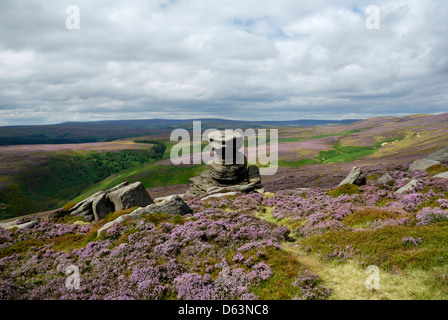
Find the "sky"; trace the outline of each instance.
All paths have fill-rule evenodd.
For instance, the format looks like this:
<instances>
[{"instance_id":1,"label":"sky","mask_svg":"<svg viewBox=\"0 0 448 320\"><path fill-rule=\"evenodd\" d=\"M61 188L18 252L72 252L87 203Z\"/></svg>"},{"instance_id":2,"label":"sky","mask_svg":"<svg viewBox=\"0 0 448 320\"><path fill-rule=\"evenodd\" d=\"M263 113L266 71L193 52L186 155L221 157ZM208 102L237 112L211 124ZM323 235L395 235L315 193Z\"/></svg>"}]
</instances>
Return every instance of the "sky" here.
<instances>
[{"instance_id":1,"label":"sky","mask_svg":"<svg viewBox=\"0 0 448 320\"><path fill-rule=\"evenodd\" d=\"M448 113L448 0L426 0L410 1L292 0L257 1L253 0L151 0L147 1L2 0L0 4L0 125L49 124L70 121L90 121L120 119L178 119L221 118L239 120L352 119L380 116L400 116L418 113ZM79 29L74 15L68 6L76 6L79 10ZM371 4L379 9L378 15L365 9Z\"/></svg>"}]
</instances>

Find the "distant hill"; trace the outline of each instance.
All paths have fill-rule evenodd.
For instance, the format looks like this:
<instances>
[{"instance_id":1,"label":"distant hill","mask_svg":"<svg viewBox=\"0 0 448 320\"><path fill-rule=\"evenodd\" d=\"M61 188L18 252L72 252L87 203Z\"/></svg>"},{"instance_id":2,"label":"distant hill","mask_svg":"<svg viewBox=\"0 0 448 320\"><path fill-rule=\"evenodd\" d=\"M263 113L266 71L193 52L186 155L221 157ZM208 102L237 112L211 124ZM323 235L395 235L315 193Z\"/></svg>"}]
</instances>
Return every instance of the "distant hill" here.
<instances>
[{"instance_id":1,"label":"distant hill","mask_svg":"<svg viewBox=\"0 0 448 320\"><path fill-rule=\"evenodd\" d=\"M360 120L358 119L334 120L302 120L280 121L243 121L220 119L198 119L180 120L158 119L148 119L146 120L119 120L84 122L68 122L59 124L49 125L5 126L0 128L0 145L48 144L59 144L82 143L111 141L118 139L157 134L165 134L176 128L192 129L193 121L201 121L203 129L211 128L222 129L278 127L292 127L325 125L329 124L338 125L346 125Z\"/></svg>"}]
</instances>

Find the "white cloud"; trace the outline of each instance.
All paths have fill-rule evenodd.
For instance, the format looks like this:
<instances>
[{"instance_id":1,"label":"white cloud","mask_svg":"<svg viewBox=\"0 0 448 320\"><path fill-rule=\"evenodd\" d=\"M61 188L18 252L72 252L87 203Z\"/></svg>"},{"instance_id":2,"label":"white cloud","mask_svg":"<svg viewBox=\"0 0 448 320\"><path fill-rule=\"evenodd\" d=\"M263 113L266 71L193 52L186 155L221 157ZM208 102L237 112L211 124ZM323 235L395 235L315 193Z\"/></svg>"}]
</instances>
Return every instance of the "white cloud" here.
<instances>
[{"instance_id":1,"label":"white cloud","mask_svg":"<svg viewBox=\"0 0 448 320\"><path fill-rule=\"evenodd\" d=\"M127 1L29 1L1 2L0 8L0 124L49 123L73 120L96 120L103 119L220 117L234 119L285 120L304 118L356 118L375 115L411 113L434 113L447 111L448 28L445 22L448 11L448 2L440 0L377 1L381 16L381 30L365 29L365 7L371 4L364 1L332 1L328 0L300 1L207 1L199 0ZM74 4L80 6L81 30L68 31L65 27L65 7Z\"/></svg>"}]
</instances>

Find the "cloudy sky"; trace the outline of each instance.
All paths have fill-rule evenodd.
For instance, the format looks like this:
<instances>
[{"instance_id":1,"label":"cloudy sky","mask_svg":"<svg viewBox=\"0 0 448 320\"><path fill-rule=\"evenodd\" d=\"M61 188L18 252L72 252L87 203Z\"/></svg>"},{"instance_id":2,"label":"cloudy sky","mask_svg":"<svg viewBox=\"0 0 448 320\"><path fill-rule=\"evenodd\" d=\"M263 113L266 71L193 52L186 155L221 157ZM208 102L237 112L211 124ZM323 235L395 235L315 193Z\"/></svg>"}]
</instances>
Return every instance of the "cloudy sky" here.
<instances>
[{"instance_id":1,"label":"cloudy sky","mask_svg":"<svg viewBox=\"0 0 448 320\"><path fill-rule=\"evenodd\" d=\"M217 117L231 119L273 120L362 118L374 116L448 112L448 0L428 0L404 1L386 0L352 1L348 0L272 1L246 0L149 0L145 1L1 0L0 5L0 125L33 124L116 119L172 118L184 119ZM380 8L380 29L368 29L366 8L369 4ZM73 21L66 11L69 5L78 6L80 15L80 29L68 30Z\"/></svg>"}]
</instances>

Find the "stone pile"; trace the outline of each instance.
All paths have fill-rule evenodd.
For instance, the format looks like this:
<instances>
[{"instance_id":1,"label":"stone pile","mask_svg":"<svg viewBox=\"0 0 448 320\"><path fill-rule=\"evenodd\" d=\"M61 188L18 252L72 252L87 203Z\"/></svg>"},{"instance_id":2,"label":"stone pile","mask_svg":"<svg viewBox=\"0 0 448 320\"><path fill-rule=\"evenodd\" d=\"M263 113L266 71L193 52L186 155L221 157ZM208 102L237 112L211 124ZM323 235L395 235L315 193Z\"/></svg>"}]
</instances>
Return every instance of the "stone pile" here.
<instances>
[{"instance_id":1,"label":"stone pile","mask_svg":"<svg viewBox=\"0 0 448 320\"><path fill-rule=\"evenodd\" d=\"M189 194L197 195L201 195L220 188L231 188L237 191L244 192L248 192L262 188L260 173L258 167L254 166L247 167L247 159L244 154L239 151L243 145L243 138L239 133L233 132L230 134L226 134L222 131L215 131L210 133L208 137L211 145L215 153L215 157L208 164L210 169L197 176L190 179L193 183L188 191Z\"/></svg>"}]
</instances>

